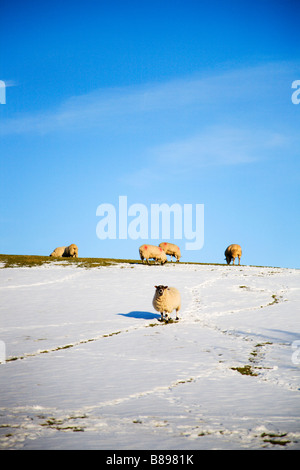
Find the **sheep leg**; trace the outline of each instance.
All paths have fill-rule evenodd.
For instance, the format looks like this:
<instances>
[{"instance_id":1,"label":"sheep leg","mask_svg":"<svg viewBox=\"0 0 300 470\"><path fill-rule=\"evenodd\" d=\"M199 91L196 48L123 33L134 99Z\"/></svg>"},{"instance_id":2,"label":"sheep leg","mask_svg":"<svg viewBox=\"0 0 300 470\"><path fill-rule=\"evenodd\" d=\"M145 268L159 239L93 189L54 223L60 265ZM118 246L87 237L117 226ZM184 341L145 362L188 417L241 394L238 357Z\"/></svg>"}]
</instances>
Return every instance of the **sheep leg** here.
<instances>
[{"instance_id":1,"label":"sheep leg","mask_svg":"<svg viewBox=\"0 0 300 470\"><path fill-rule=\"evenodd\" d=\"M239 263L238 263L240 267L240 256L238 256Z\"/></svg>"},{"instance_id":2,"label":"sheep leg","mask_svg":"<svg viewBox=\"0 0 300 470\"><path fill-rule=\"evenodd\" d=\"M233 265L235 265L235 258L233 256Z\"/></svg>"}]
</instances>

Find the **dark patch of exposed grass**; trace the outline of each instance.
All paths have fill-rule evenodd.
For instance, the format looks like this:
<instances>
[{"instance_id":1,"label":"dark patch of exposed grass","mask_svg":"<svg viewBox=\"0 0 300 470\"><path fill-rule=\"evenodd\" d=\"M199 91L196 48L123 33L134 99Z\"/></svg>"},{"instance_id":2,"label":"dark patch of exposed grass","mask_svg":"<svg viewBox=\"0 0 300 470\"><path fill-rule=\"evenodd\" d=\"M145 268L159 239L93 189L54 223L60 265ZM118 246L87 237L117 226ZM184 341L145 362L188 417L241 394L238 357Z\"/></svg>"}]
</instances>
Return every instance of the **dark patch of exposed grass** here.
<instances>
[{"instance_id":1,"label":"dark patch of exposed grass","mask_svg":"<svg viewBox=\"0 0 300 470\"><path fill-rule=\"evenodd\" d=\"M111 266L115 264L125 263L134 265L135 264L142 264L142 260L102 258L67 258L63 257L57 258L53 258L49 256L31 255L16 255L0 254L0 268L31 267L53 264L64 266L74 265L80 267L87 268L91 268L105 266ZM182 263L179 264L211 265L216 266L224 266L224 264L214 263L204 263L192 262ZM156 264L153 260L149 265Z\"/></svg>"},{"instance_id":2,"label":"dark patch of exposed grass","mask_svg":"<svg viewBox=\"0 0 300 470\"><path fill-rule=\"evenodd\" d=\"M20 255L9 255L1 254L0 257L0 263L2 263L5 265L1 267L4 268L25 267L40 266L41 266L46 263L50 263L51 262L51 258L50 257L42 256Z\"/></svg>"},{"instance_id":3,"label":"dark patch of exposed grass","mask_svg":"<svg viewBox=\"0 0 300 470\"><path fill-rule=\"evenodd\" d=\"M73 264L79 267L88 268L106 266L110 266L115 264L124 263L135 265L136 264L142 264L142 260L138 259L134 260L130 259L95 258L67 258L63 257L57 258L53 258L49 256L31 255L22 255L0 254L0 268L29 267L41 266L45 264L56 264L66 266ZM168 261L168 264L181 264L190 265L213 266L226 266L226 263L215 263L193 262L183 262L177 263ZM156 265L156 261L151 261L148 265ZM274 299L272 303L276 303L279 301ZM250 266L251 267L266 267L264 266ZM246 287L245 285L240 287Z\"/></svg>"},{"instance_id":4,"label":"dark patch of exposed grass","mask_svg":"<svg viewBox=\"0 0 300 470\"><path fill-rule=\"evenodd\" d=\"M255 373L250 365L246 365L242 367L233 367L230 369L235 370L242 374L243 375L255 376L259 375Z\"/></svg>"},{"instance_id":5,"label":"dark patch of exposed grass","mask_svg":"<svg viewBox=\"0 0 300 470\"><path fill-rule=\"evenodd\" d=\"M272 298L274 300L267 305L270 306L276 304L280 302L280 300L275 293L274 295L273 293Z\"/></svg>"},{"instance_id":6,"label":"dark patch of exposed grass","mask_svg":"<svg viewBox=\"0 0 300 470\"><path fill-rule=\"evenodd\" d=\"M48 256L28 255L12 255L0 254L0 264L3 264L2 268L36 267L44 265L48 265L52 264L64 266L74 265L79 267L88 268L98 267L105 266L110 266L116 264L122 263L135 264L141 263L141 260L118 259L102 258L66 258L62 257L58 258L53 258Z\"/></svg>"},{"instance_id":7,"label":"dark patch of exposed grass","mask_svg":"<svg viewBox=\"0 0 300 470\"><path fill-rule=\"evenodd\" d=\"M287 436L287 433L278 434L274 433L262 433L260 437L264 438L263 439L263 442L272 444L273 445L277 445L284 446L292 442L288 439L282 439Z\"/></svg>"},{"instance_id":8,"label":"dark patch of exposed grass","mask_svg":"<svg viewBox=\"0 0 300 470\"><path fill-rule=\"evenodd\" d=\"M258 363L261 358L261 348L267 345L271 345L274 343L266 341L268 342L261 343L257 343L252 351L250 352L249 361L252 365L248 364L242 367L232 367L231 369L237 371L243 375L255 376L259 375L253 371L255 370L264 369L264 370L268 369L267 367L257 366L257 361Z\"/></svg>"},{"instance_id":9,"label":"dark patch of exposed grass","mask_svg":"<svg viewBox=\"0 0 300 470\"><path fill-rule=\"evenodd\" d=\"M116 331L118 332L109 333L111 334L105 334L101 336L104 338L111 337L115 335L117 335L121 333L121 331Z\"/></svg>"}]
</instances>

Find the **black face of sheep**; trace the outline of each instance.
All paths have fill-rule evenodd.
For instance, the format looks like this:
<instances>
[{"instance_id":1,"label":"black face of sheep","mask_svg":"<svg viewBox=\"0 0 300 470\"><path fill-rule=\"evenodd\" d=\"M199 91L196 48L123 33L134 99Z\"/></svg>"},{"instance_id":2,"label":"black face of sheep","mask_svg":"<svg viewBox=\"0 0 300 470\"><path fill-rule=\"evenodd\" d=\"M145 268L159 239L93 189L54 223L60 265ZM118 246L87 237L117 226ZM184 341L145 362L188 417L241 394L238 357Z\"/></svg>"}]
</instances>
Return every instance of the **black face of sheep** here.
<instances>
[{"instance_id":1,"label":"black face of sheep","mask_svg":"<svg viewBox=\"0 0 300 470\"><path fill-rule=\"evenodd\" d=\"M230 256L226 256L226 261L228 265L229 265L232 259Z\"/></svg>"},{"instance_id":2,"label":"black face of sheep","mask_svg":"<svg viewBox=\"0 0 300 470\"><path fill-rule=\"evenodd\" d=\"M154 286L156 289L156 293L160 296L162 296L164 292L164 290L168 288L168 286L158 285L160 286Z\"/></svg>"}]
</instances>

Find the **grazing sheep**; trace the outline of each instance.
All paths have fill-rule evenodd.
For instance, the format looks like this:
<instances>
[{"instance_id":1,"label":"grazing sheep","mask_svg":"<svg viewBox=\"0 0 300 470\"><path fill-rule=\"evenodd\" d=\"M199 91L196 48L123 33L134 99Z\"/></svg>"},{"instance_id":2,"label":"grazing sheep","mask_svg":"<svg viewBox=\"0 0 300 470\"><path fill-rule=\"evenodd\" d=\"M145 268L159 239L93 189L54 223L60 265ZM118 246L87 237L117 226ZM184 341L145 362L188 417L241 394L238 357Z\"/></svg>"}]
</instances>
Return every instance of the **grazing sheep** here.
<instances>
[{"instance_id":1,"label":"grazing sheep","mask_svg":"<svg viewBox=\"0 0 300 470\"><path fill-rule=\"evenodd\" d=\"M71 245L65 248L65 251L63 255L65 257L71 257L78 258L78 249L77 245L73 244L71 244Z\"/></svg>"},{"instance_id":2,"label":"grazing sheep","mask_svg":"<svg viewBox=\"0 0 300 470\"><path fill-rule=\"evenodd\" d=\"M147 262L149 265L149 259L153 259L157 261L160 261L162 265L163 264L167 261L167 258L165 253L163 249L157 246L144 244L139 247L139 252L142 262L143 262L145 258Z\"/></svg>"},{"instance_id":3,"label":"grazing sheep","mask_svg":"<svg viewBox=\"0 0 300 470\"><path fill-rule=\"evenodd\" d=\"M161 320L164 320L164 313L166 314L165 317L166 320L169 320L169 313L172 313L173 310L176 309L176 320L178 320L178 312L181 307L181 299L179 291L176 288L160 285L155 287L156 290L153 299L153 306L155 310L161 313Z\"/></svg>"},{"instance_id":4,"label":"grazing sheep","mask_svg":"<svg viewBox=\"0 0 300 470\"><path fill-rule=\"evenodd\" d=\"M224 254L225 254L225 258L227 262L228 266L230 263L232 259L233 261L233 266L235 263L235 258L238 257L239 261L238 265L239 264L240 266L240 259L242 254L242 250L240 245L236 244L232 244L227 247Z\"/></svg>"},{"instance_id":5,"label":"grazing sheep","mask_svg":"<svg viewBox=\"0 0 300 470\"><path fill-rule=\"evenodd\" d=\"M73 257L77 258L78 256L78 247L74 244L69 245L71 246L63 247L57 247L50 255L50 257Z\"/></svg>"},{"instance_id":6,"label":"grazing sheep","mask_svg":"<svg viewBox=\"0 0 300 470\"><path fill-rule=\"evenodd\" d=\"M166 255L170 255L171 257L171 262L172 260L172 256L174 256L177 260L178 263L180 261L181 255L180 248L176 245L171 243L163 242L159 244L159 248L160 247L165 251Z\"/></svg>"}]
</instances>

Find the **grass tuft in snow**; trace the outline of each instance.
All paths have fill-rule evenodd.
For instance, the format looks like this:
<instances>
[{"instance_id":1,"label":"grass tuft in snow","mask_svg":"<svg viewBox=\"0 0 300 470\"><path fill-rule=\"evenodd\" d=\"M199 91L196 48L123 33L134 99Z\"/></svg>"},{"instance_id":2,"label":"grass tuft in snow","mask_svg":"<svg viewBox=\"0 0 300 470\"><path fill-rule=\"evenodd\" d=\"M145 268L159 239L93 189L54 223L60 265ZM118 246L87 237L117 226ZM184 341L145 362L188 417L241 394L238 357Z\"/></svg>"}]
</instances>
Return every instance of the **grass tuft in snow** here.
<instances>
[{"instance_id":1,"label":"grass tuft in snow","mask_svg":"<svg viewBox=\"0 0 300 470\"><path fill-rule=\"evenodd\" d=\"M270 342L265 342L263 343L259 343L255 345L254 349L250 352L249 359L248 359L251 364L248 364L242 367L232 367L231 369L237 371L243 375L255 376L259 376L258 375L254 370L264 369L268 369L266 367L262 367L257 365L261 359L262 357L262 353L261 348L268 345L272 345L274 343Z\"/></svg>"},{"instance_id":2,"label":"grass tuft in snow","mask_svg":"<svg viewBox=\"0 0 300 470\"><path fill-rule=\"evenodd\" d=\"M233 367L230 369L235 370L242 374L242 375L257 376L258 374L254 372L251 365L246 365L242 367Z\"/></svg>"},{"instance_id":3,"label":"grass tuft in snow","mask_svg":"<svg viewBox=\"0 0 300 470\"><path fill-rule=\"evenodd\" d=\"M273 445L277 445L284 446L292 442L291 440L286 439L282 439L282 438L287 436L287 433L280 434L270 433L262 433L260 437L263 438L263 442L272 444Z\"/></svg>"}]
</instances>

